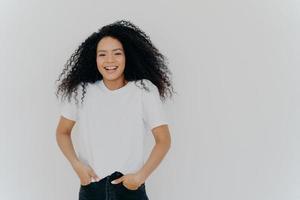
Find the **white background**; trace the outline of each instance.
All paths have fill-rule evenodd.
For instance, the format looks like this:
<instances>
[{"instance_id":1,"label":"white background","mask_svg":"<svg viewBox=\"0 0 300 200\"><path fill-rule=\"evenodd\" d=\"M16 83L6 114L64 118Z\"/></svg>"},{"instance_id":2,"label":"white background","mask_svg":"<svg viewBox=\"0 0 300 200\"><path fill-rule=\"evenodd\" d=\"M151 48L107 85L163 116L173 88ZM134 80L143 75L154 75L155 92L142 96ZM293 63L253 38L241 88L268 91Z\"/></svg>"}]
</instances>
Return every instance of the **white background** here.
<instances>
[{"instance_id":1,"label":"white background","mask_svg":"<svg viewBox=\"0 0 300 200\"><path fill-rule=\"evenodd\" d=\"M54 81L58 78L66 61L82 41L93 32L102 26L120 19L129 19L146 32L154 43L168 59L177 96L166 104L172 137L172 147L162 163L147 180L146 187L150 200L163 200L201 199L210 200L300 200L300 159L299 155L300 129L300 94L299 83L300 67L299 46L300 2L295 0L259 0L137 1L33 1L1 0L0 5L0 58L1 62L0 75L0 121L0 198L7 200L65 200L78 198L79 180L69 164L60 151L55 140L55 131L59 117ZM154 143L149 136L149 148Z\"/></svg>"}]
</instances>

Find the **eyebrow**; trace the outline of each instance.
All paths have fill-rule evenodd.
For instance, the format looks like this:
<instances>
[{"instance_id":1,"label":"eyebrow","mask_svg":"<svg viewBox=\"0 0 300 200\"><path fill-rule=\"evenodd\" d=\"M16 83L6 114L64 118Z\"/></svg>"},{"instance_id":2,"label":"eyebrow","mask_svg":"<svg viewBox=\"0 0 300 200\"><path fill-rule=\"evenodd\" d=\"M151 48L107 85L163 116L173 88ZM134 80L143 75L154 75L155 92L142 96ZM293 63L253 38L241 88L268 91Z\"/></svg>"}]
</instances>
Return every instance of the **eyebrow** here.
<instances>
[{"instance_id":1,"label":"eyebrow","mask_svg":"<svg viewBox=\"0 0 300 200\"><path fill-rule=\"evenodd\" d=\"M123 51L123 49L119 48L115 48L117 49L113 49L112 51L116 51L119 50ZM97 51L97 53L100 52L108 52L105 50L101 50L101 49Z\"/></svg>"}]
</instances>

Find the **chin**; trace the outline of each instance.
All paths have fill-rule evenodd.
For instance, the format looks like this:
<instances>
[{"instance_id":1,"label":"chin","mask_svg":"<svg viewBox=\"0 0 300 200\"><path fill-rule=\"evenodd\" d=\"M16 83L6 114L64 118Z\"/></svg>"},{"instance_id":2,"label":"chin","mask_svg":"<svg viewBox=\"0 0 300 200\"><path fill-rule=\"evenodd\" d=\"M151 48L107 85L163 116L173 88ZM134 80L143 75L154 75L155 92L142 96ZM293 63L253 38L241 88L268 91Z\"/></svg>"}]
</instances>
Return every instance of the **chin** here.
<instances>
[{"instance_id":1,"label":"chin","mask_svg":"<svg viewBox=\"0 0 300 200\"><path fill-rule=\"evenodd\" d=\"M103 79L110 81L118 80L119 79L123 77L121 75L113 76L109 75L105 75L104 74Z\"/></svg>"}]
</instances>

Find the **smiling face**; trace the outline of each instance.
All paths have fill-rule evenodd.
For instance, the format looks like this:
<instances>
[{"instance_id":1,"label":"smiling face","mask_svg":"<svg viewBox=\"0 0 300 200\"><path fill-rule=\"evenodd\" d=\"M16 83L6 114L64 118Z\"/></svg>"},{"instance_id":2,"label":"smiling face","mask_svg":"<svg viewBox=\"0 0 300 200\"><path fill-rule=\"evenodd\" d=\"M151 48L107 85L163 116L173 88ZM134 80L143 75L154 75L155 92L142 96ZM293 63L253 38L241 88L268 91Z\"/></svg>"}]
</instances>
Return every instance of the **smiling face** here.
<instances>
[{"instance_id":1,"label":"smiling face","mask_svg":"<svg viewBox=\"0 0 300 200\"><path fill-rule=\"evenodd\" d=\"M108 82L123 82L124 80L125 58L125 53L122 44L116 39L108 36L103 38L98 42L97 48L96 57L97 68L103 77L104 80Z\"/></svg>"}]
</instances>

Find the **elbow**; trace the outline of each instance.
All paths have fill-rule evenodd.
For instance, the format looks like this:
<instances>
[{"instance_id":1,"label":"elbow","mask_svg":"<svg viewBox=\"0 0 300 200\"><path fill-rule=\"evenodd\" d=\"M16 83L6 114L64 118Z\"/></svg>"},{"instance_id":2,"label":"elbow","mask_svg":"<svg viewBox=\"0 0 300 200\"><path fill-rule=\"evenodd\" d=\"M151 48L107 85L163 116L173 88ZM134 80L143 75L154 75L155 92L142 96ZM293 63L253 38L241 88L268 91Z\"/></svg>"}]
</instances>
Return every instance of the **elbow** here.
<instances>
[{"instance_id":1,"label":"elbow","mask_svg":"<svg viewBox=\"0 0 300 200\"><path fill-rule=\"evenodd\" d=\"M64 130L66 131L56 130L56 137L62 136L66 136L64 135L69 136L71 135L71 131L68 131Z\"/></svg>"},{"instance_id":2,"label":"elbow","mask_svg":"<svg viewBox=\"0 0 300 200\"><path fill-rule=\"evenodd\" d=\"M58 143L60 139L63 134L61 131L56 131L56 140Z\"/></svg>"},{"instance_id":3,"label":"elbow","mask_svg":"<svg viewBox=\"0 0 300 200\"><path fill-rule=\"evenodd\" d=\"M166 144L167 143L166 145L169 150L171 147L171 137L167 140Z\"/></svg>"},{"instance_id":4,"label":"elbow","mask_svg":"<svg viewBox=\"0 0 300 200\"><path fill-rule=\"evenodd\" d=\"M71 131L64 129L64 130L57 128L56 131L56 141L59 142L61 138L70 137L71 137Z\"/></svg>"},{"instance_id":5,"label":"elbow","mask_svg":"<svg viewBox=\"0 0 300 200\"><path fill-rule=\"evenodd\" d=\"M168 137L161 138L156 141L156 143L162 146L164 146L164 148L169 149L171 148L171 143L172 143L170 135L168 133Z\"/></svg>"},{"instance_id":6,"label":"elbow","mask_svg":"<svg viewBox=\"0 0 300 200\"><path fill-rule=\"evenodd\" d=\"M171 135L167 125L163 125L165 126L160 126L155 128L152 130L155 140L156 144L158 144L162 146L163 146L168 149L171 148Z\"/></svg>"}]
</instances>

